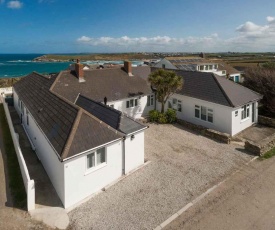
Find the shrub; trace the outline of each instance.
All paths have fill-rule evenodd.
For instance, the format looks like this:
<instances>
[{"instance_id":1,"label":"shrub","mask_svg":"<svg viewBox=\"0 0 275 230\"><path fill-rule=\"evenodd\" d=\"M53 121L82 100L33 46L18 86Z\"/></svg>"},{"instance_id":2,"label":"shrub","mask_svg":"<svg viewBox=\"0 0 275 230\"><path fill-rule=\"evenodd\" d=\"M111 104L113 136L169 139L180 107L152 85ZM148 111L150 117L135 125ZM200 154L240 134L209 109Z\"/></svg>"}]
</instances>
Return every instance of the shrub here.
<instances>
[{"instance_id":1,"label":"shrub","mask_svg":"<svg viewBox=\"0 0 275 230\"><path fill-rule=\"evenodd\" d=\"M150 122L158 122L159 118L160 112L159 112L156 110L152 110L150 111L149 112L149 118Z\"/></svg>"},{"instance_id":2,"label":"shrub","mask_svg":"<svg viewBox=\"0 0 275 230\"><path fill-rule=\"evenodd\" d=\"M167 118L165 113L159 113L158 122L158 123L162 124L166 124L167 122Z\"/></svg>"},{"instance_id":3,"label":"shrub","mask_svg":"<svg viewBox=\"0 0 275 230\"><path fill-rule=\"evenodd\" d=\"M176 120L176 110L171 108L167 109L166 113L165 113L167 121L167 123L174 123Z\"/></svg>"}]
</instances>

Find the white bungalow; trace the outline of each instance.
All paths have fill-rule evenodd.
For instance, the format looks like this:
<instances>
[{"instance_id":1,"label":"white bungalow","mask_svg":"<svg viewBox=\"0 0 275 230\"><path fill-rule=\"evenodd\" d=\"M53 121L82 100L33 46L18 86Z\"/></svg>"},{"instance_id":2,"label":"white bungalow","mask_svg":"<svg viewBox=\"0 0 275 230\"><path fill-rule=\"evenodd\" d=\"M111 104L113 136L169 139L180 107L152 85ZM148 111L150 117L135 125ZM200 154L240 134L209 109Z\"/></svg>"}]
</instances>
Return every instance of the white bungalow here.
<instances>
[{"instance_id":1,"label":"white bungalow","mask_svg":"<svg viewBox=\"0 0 275 230\"><path fill-rule=\"evenodd\" d=\"M44 76L34 72L21 80L14 85L14 105L21 119L22 124L37 155L44 167L57 193L65 208L71 207L133 170L140 166L144 163L144 131L147 127L116 109L118 108L137 118L143 115L154 107L154 102L147 104L147 99L151 98L152 91L145 80L138 76L138 72L143 72L139 69L131 74L124 69L94 70L83 70L78 62L76 63L76 72L64 71L56 75Z\"/></svg>"}]
</instances>

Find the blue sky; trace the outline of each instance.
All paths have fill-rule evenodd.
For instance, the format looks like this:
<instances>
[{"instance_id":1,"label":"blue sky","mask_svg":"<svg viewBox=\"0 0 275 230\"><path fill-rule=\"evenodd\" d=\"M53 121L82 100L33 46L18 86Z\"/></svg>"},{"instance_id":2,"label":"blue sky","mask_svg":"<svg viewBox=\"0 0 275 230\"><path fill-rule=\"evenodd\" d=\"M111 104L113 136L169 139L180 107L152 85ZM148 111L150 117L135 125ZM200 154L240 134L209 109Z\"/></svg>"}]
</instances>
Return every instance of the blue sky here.
<instances>
[{"instance_id":1,"label":"blue sky","mask_svg":"<svg viewBox=\"0 0 275 230\"><path fill-rule=\"evenodd\" d=\"M90 52L175 52L217 52L232 51L241 52L246 51L250 52L275 51L275 0L233 0L229 1L219 0L107 0L18 0L13 1L5 0L0 0L0 53L39 53Z\"/></svg>"}]
</instances>

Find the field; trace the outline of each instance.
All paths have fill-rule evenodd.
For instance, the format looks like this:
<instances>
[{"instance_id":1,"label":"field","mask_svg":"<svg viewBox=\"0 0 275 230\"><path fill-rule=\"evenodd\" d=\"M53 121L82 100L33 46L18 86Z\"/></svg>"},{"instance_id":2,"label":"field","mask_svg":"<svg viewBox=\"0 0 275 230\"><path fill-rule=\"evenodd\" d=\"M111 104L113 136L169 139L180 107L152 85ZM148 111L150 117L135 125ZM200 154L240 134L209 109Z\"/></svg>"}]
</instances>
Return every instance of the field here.
<instances>
[{"instance_id":1,"label":"field","mask_svg":"<svg viewBox=\"0 0 275 230\"><path fill-rule=\"evenodd\" d=\"M241 67L254 67L262 64L268 62L275 62L275 53L210 53L205 55L209 58L219 59L224 61L234 67L238 66Z\"/></svg>"},{"instance_id":2,"label":"field","mask_svg":"<svg viewBox=\"0 0 275 230\"><path fill-rule=\"evenodd\" d=\"M118 54L82 54L62 55L56 55L54 54L44 55L40 57L36 58L36 60L44 61L51 60L74 61L73 60L79 59L83 61L87 61L88 60L92 61L97 60L112 60L110 61L119 60L134 60L149 59L160 58L152 53L120 53Z\"/></svg>"}]
</instances>

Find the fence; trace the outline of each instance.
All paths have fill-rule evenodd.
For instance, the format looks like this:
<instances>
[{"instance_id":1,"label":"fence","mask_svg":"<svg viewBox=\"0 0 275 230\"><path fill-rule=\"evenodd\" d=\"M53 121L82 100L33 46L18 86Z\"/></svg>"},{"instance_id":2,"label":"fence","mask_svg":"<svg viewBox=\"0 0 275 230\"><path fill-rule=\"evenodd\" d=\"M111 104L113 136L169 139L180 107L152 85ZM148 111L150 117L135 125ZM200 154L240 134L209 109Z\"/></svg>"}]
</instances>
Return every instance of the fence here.
<instances>
[{"instance_id":1,"label":"fence","mask_svg":"<svg viewBox=\"0 0 275 230\"><path fill-rule=\"evenodd\" d=\"M35 208L35 185L34 180L31 180L29 174L24 158L22 154L21 149L19 143L19 136L14 130L14 129L9 111L7 103L5 101L5 93L2 98L3 103L6 116L11 134L18 160L25 188L27 196L27 209L28 211L36 209Z\"/></svg>"}]
</instances>

